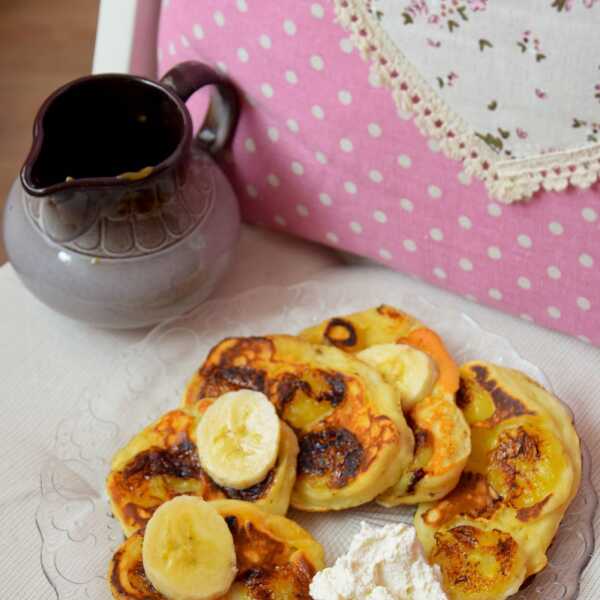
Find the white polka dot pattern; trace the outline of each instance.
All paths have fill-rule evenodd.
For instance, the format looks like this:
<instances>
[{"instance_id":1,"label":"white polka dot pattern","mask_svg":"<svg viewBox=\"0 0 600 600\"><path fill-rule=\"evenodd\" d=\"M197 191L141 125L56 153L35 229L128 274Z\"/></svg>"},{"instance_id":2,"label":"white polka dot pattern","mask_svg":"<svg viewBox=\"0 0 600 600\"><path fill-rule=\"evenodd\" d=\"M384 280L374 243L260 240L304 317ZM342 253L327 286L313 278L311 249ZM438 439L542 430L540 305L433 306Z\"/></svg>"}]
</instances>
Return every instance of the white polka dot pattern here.
<instances>
[{"instance_id":1,"label":"white polka dot pattern","mask_svg":"<svg viewBox=\"0 0 600 600\"><path fill-rule=\"evenodd\" d=\"M296 25L293 20L286 19L283 24L283 28L286 34L290 36L291 36L295 35L297 30Z\"/></svg>"},{"instance_id":2,"label":"white polka dot pattern","mask_svg":"<svg viewBox=\"0 0 600 600\"><path fill-rule=\"evenodd\" d=\"M215 20L216 25L220 27L224 27L225 23L225 19L224 14L220 11L215 11L213 14L214 22Z\"/></svg>"},{"instance_id":3,"label":"white polka dot pattern","mask_svg":"<svg viewBox=\"0 0 600 600\"><path fill-rule=\"evenodd\" d=\"M383 180L383 176L380 171L374 169L369 171L369 178L375 183L381 183Z\"/></svg>"},{"instance_id":4,"label":"white polka dot pattern","mask_svg":"<svg viewBox=\"0 0 600 600\"><path fill-rule=\"evenodd\" d=\"M368 128L368 132L371 137L376 138L380 137L382 135L382 131L381 126L377 123L372 122L374 123L369 123Z\"/></svg>"},{"instance_id":5,"label":"white polka dot pattern","mask_svg":"<svg viewBox=\"0 0 600 600\"><path fill-rule=\"evenodd\" d=\"M594 261L592 257L588 254L586 253L582 253L579 257L579 262L582 266L586 268L590 268L594 265Z\"/></svg>"},{"instance_id":6,"label":"white polka dot pattern","mask_svg":"<svg viewBox=\"0 0 600 600\"><path fill-rule=\"evenodd\" d=\"M561 278L561 272L559 268L553 265L552 265L547 268L547 275L552 279L553 279L557 280Z\"/></svg>"},{"instance_id":7,"label":"white polka dot pattern","mask_svg":"<svg viewBox=\"0 0 600 600\"><path fill-rule=\"evenodd\" d=\"M588 336L600 345L600 256L596 250L600 233L600 187L575 191L572 198L556 192L542 192L530 202L507 206L491 199L479 180L471 176L469 166L446 160L440 150L442 143L423 138L415 126L412 113L397 108L378 75L364 64L347 33L335 23L332 4L322 0L276 5L239 0L224 3L185 3L190 14L181 19L182 6L172 2L162 21L157 53L160 73L185 60L203 60L234 80L247 100L233 146L222 164L236 187L245 218L344 249L365 254L378 261L446 287L470 299L484 302L540 324ZM197 124L202 118L192 98L189 105Z\"/></svg>"},{"instance_id":8,"label":"white polka dot pattern","mask_svg":"<svg viewBox=\"0 0 600 600\"><path fill-rule=\"evenodd\" d=\"M412 164L412 160L411 159L408 155L404 154L403 154L398 157L397 163L403 168L406 169L410 168Z\"/></svg>"},{"instance_id":9,"label":"white polka dot pattern","mask_svg":"<svg viewBox=\"0 0 600 600\"><path fill-rule=\"evenodd\" d=\"M502 253L500 249L496 246L490 246L487 250L487 256L493 260L500 260L502 257Z\"/></svg>"},{"instance_id":10,"label":"white polka dot pattern","mask_svg":"<svg viewBox=\"0 0 600 600\"><path fill-rule=\"evenodd\" d=\"M554 221L549 223L548 228L551 233L558 236L558 235L562 235L564 232L564 228L561 223Z\"/></svg>"},{"instance_id":11,"label":"white polka dot pattern","mask_svg":"<svg viewBox=\"0 0 600 600\"><path fill-rule=\"evenodd\" d=\"M412 212L414 208L413 204L410 200L406 198L402 198L400 201L400 205L403 210L407 212Z\"/></svg>"},{"instance_id":12,"label":"white polka dot pattern","mask_svg":"<svg viewBox=\"0 0 600 600\"><path fill-rule=\"evenodd\" d=\"M524 248L528 249L532 247L532 241L530 237L528 235L524 234L519 234L517 238L518 245Z\"/></svg>"},{"instance_id":13,"label":"white polka dot pattern","mask_svg":"<svg viewBox=\"0 0 600 600\"><path fill-rule=\"evenodd\" d=\"M527 277L521 276L520 276L517 281L518 286L523 289L527 290L531 289L531 282Z\"/></svg>"},{"instance_id":14,"label":"white polka dot pattern","mask_svg":"<svg viewBox=\"0 0 600 600\"><path fill-rule=\"evenodd\" d=\"M502 214L502 208L499 204L495 203L489 203L487 209L488 214L493 217L500 217Z\"/></svg>"},{"instance_id":15,"label":"white polka dot pattern","mask_svg":"<svg viewBox=\"0 0 600 600\"><path fill-rule=\"evenodd\" d=\"M317 71L321 71L324 69L325 65L323 58L319 55L312 55L310 58L310 63L311 67Z\"/></svg>"},{"instance_id":16,"label":"white polka dot pattern","mask_svg":"<svg viewBox=\"0 0 600 600\"><path fill-rule=\"evenodd\" d=\"M296 212L302 217L307 217L309 214L309 209L303 204L297 204L296 207Z\"/></svg>"},{"instance_id":17,"label":"white polka dot pattern","mask_svg":"<svg viewBox=\"0 0 600 600\"><path fill-rule=\"evenodd\" d=\"M430 185L429 187L428 185L428 193L430 197L436 199L441 197L442 196L442 192L440 188L439 187L434 185Z\"/></svg>"},{"instance_id":18,"label":"white polka dot pattern","mask_svg":"<svg viewBox=\"0 0 600 600\"><path fill-rule=\"evenodd\" d=\"M590 300L584 297L578 297L577 300L577 305L581 310L586 311L590 310L591 306Z\"/></svg>"},{"instance_id":19,"label":"white polka dot pattern","mask_svg":"<svg viewBox=\"0 0 600 600\"><path fill-rule=\"evenodd\" d=\"M338 98L340 103L344 105L350 105L352 101L352 97L351 93L347 90L340 90L338 94Z\"/></svg>"},{"instance_id":20,"label":"white polka dot pattern","mask_svg":"<svg viewBox=\"0 0 600 600\"><path fill-rule=\"evenodd\" d=\"M261 86L261 91L263 95L267 98L272 98L274 94L274 91L272 86L268 83L263 83Z\"/></svg>"},{"instance_id":21,"label":"white polka dot pattern","mask_svg":"<svg viewBox=\"0 0 600 600\"><path fill-rule=\"evenodd\" d=\"M285 74L285 78L288 83L294 85L298 83L298 77L295 71L291 70L286 70Z\"/></svg>"},{"instance_id":22,"label":"white polka dot pattern","mask_svg":"<svg viewBox=\"0 0 600 600\"><path fill-rule=\"evenodd\" d=\"M354 195L356 194L358 190L356 185L355 183L351 181L347 181L346 183L345 181L344 187L345 191L349 194Z\"/></svg>"},{"instance_id":23,"label":"white polka dot pattern","mask_svg":"<svg viewBox=\"0 0 600 600\"><path fill-rule=\"evenodd\" d=\"M325 118L325 113L322 107L318 105L314 105L311 109L311 112L314 117L321 120Z\"/></svg>"},{"instance_id":24,"label":"white polka dot pattern","mask_svg":"<svg viewBox=\"0 0 600 600\"><path fill-rule=\"evenodd\" d=\"M266 34L261 34L259 38L259 43L263 49L270 49L272 45L272 41L270 37Z\"/></svg>"},{"instance_id":25,"label":"white polka dot pattern","mask_svg":"<svg viewBox=\"0 0 600 600\"><path fill-rule=\"evenodd\" d=\"M433 228L429 230L429 235L433 240L437 241L441 241L444 239L444 235L441 229L437 228Z\"/></svg>"},{"instance_id":26,"label":"white polka dot pattern","mask_svg":"<svg viewBox=\"0 0 600 600\"><path fill-rule=\"evenodd\" d=\"M322 19L324 16L325 12L322 5L318 3L313 3L311 6L311 12L312 16L318 19Z\"/></svg>"},{"instance_id":27,"label":"white polka dot pattern","mask_svg":"<svg viewBox=\"0 0 600 600\"><path fill-rule=\"evenodd\" d=\"M333 202L330 195L326 193L320 193L319 196L319 200L323 206L331 206Z\"/></svg>"},{"instance_id":28,"label":"white polka dot pattern","mask_svg":"<svg viewBox=\"0 0 600 600\"><path fill-rule=\"evenodd\" d=\"M561 313L560 309L554 306L549 306L547 309L548 314L551 318L555 319L559 319L561 317Z\"/></svg>"},{"instance_id":29,"label":"white polka dot pattern","mask_svg":"<svg viewBox=\"0 0 600 600\"><path fill-rule=\"evenodd\" d=\"M352 52L353 48L353 44L351 39L349 38L342 38L342 40L340 40L340 48L344 53L348 54Z\"/></svg>"},{"instance_id":30,"label":"white polka dot pattern","mask_svg":"<svg viewBox=\"0 0 600 600\"><path fill-rule=\"evenodd\" d=\"M352 152L353 148L353 144L351 140L347 138L342 138L339 143L341 150L347 153Z\"/></svg>"},{"instance_id":31,"label":"white polka dot pattern","mask_svg":"<svg viewBox=\"0 0 600 600\"><path fill-rule=\"evenodd\" d=\"M464 215L462 215L458 217L458 222L460 226L464 229L468 230L472 228L472 222L470 218Z\"/></svg>"},{"instance_id":32,"label":"white polka dot pattern","mask_svg":"<svg viewBox=\"0 0 600 600\"><path fill-rule=\"evenodd\" d=\"M465 271L472 271L473 269L473 263L467 258L461 258L459 261L459 265L462 270Z\"/></svg>"}]
</instances>

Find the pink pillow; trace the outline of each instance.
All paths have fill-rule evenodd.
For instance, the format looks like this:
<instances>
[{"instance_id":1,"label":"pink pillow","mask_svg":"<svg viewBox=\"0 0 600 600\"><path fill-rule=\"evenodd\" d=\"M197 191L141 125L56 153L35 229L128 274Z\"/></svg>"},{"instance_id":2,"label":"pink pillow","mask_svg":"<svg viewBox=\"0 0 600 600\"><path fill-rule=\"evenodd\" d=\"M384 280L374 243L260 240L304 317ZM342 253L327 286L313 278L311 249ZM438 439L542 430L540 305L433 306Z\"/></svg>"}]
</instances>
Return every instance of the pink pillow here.
<instances>
[{"instance_id":1,"label":"pink pillow","mask_svg":"<svg viewBox=\"0 0 600 600\"><path fill-rule=\"evenodd\" d=\"M197 59L224 70L247 97L227 170L236 187L245 219L362 255L480 302L600 345L600 185L588 189L538 193L531 201L506 206L490 200L482 182L467 178L460 163L444 157L435 144L423 137L410 118L398 112L390 92L371 77L368 65L353 47L347 32L335 22L332 2L252 2L248 0L164 1L159 32L159 69L161 74L180 61ZM197 123L202 117L200 102L193 98L189 106Z\"/></svg>"}]
</instances>

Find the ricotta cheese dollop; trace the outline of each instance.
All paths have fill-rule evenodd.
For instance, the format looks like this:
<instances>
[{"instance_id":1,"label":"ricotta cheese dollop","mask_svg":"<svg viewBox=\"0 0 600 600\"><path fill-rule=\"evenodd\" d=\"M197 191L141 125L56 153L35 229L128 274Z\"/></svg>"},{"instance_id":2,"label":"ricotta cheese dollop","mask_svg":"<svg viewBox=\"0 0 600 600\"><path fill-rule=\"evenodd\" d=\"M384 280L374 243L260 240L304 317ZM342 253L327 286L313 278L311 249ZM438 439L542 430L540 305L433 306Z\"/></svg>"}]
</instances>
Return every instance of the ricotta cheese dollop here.
<instances>
[{"instance_id":1,"label":"ricotta cheese dollop","mask_svg":"<svg viewBox=\"0 0 600 600\"><path fill-rule=\"evenodd\" d=\"M380 527L372 527L363 522L360 530L353 539L347 554L337 559L334 565L317 573L310 584L310 595L315 600L448 600L447 596L443 590L441 572L437 565L431 566L426 560L414 527L403 524L393 524Z\"/></svg>"}]
</instances>

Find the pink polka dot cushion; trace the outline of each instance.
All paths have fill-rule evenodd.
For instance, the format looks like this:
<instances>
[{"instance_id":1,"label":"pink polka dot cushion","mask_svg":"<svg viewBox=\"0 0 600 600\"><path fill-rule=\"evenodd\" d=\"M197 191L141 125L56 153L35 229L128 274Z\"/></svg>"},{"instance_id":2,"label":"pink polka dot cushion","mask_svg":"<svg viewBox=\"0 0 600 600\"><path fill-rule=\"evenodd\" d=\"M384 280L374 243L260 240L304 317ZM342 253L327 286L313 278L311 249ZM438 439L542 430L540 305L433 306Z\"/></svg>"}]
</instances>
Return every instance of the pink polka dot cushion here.
<instances>
[{"instance_id":1,"label":"pink polka dot cushion","mask_svg":"<svg viewBox=\"0 0 600 600\"><path fill-rule=\"evenodd\" d=\"M163 3L158 48L160 75L182 60L197 59L216 66L236 83L246 99L227 170L238 192L245 220L360 254L483 303L600 345L600 186L561 192L540 192L530 201L506 205L490 200L484 184L465 175L461 163L446 158L434 143L421 135L410 116L398 111L390 92L376 80L335 17L331 0L317 2L238 0L173 0ZM197 122L202 119L202 103L193 98L189 106Z\"/></svg>"}]
</instances>

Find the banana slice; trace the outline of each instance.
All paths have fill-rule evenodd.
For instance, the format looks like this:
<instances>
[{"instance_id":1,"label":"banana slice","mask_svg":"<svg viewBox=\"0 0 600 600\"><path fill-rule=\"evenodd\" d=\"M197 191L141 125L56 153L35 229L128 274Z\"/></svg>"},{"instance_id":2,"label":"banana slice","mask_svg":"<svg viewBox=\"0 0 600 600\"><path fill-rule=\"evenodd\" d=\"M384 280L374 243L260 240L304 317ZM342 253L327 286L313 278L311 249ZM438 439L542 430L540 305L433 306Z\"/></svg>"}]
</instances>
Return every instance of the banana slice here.
<instances>
[{"instance_id":1,"label":"banana slice","mask_svg":"<svg viewBox=\"0 0 600 600\"><path fill-rule=\"evenodd\" d=\"M379 371L386 382L394 386L400 395L403 410L408 411L418 402L429 395L438 378L438 371L433 360L424 352L406 344L382 344L372 346L358 353L357 357Z\"/></svg>"},{"instance_id":2,"label":"banana slice","mask_svg":"<svg viewBox=\"0 0 600 600\"><path fill-rule=\"evenodd\" d=\"M236 574L236 554L232 535L224 519L213 506L198 497L179 496L159 507L146 526L142 550L143 565L146 575L154 587L169 600L211 600L226 594L233 582Z\"/></svg>"},{"instance_id":3,"label":"banana slice","mask_svg":"<svg viewBox=\"0 0 600 600\"><path fill-rule=\"evenodd\" d=\"M223 394L206 410L197 428L197 443L201 466L213 480L224 488L245 489L262 481L273 467L277 459L280 437L281 425L274 406L263 393L249 390L241 390Z\"/></svg>"}]
</instances>

